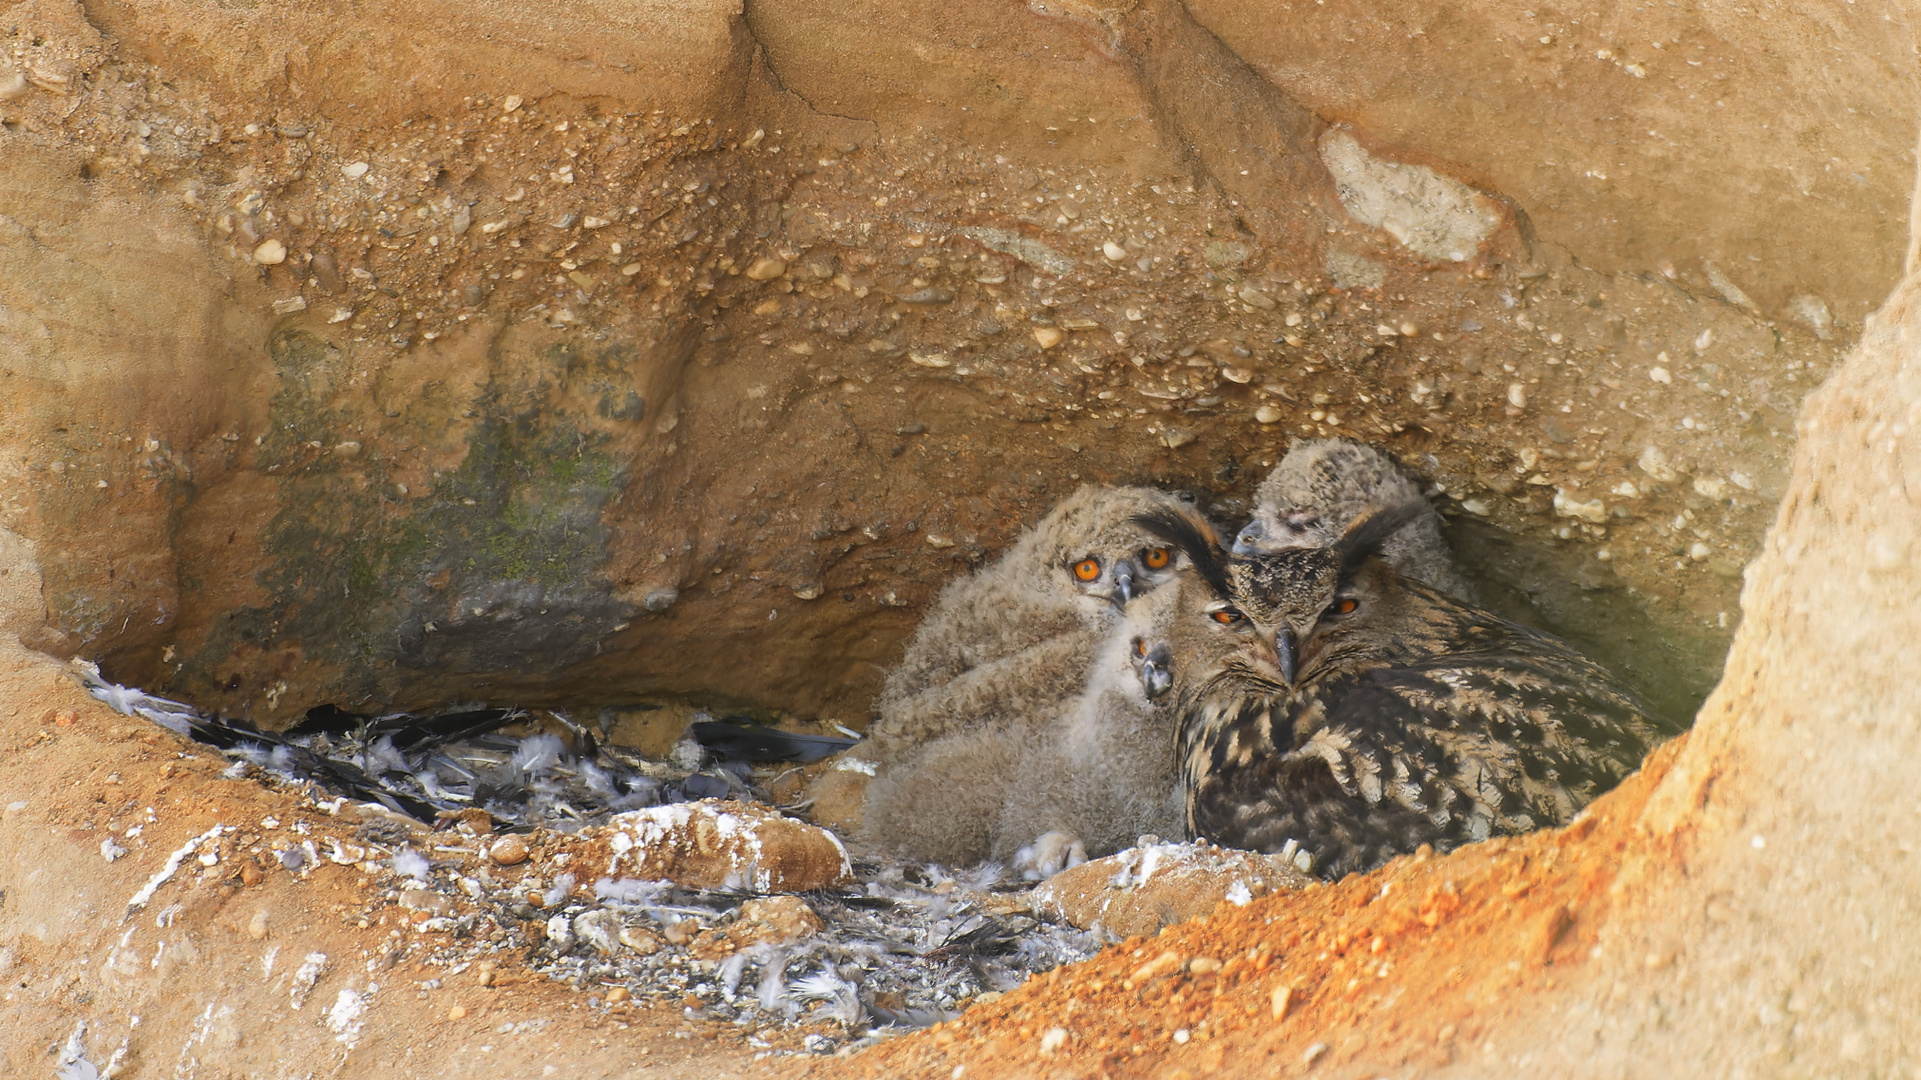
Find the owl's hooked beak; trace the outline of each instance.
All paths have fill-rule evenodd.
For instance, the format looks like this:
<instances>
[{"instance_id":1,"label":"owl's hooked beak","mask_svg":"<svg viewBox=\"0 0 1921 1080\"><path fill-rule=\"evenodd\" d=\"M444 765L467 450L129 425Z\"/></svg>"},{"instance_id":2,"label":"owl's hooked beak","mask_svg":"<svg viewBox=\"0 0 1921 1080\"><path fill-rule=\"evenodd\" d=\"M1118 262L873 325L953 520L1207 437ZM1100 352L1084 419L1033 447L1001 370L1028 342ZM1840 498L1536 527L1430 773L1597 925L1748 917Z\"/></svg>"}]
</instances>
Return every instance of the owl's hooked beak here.
<instances>
[{"instance_id":1,"label":"owl's hooked beak","mask_svg":"<svg viewBox=\"0 0 1921 1080\"><path fill-rule=\"evenodd\" d=\"M1134 585L1135 569L1131 560L1124 560L1115 567L1115 586L1109 597L1117 608L1124 608L1136 594Z\"/></svg>"},{"instance_id":2,"label":"owl's hooked beak","mask_svg":"<svg viewBox=\"0 0 1921 1080\"><path fill-rule=\"evenodd\" d=\"M1280 672L1284 682L1291 686L1295 684L1299 663L1299 648L1297 635L1292 628L1284 626L1276 632L1274 644Z\"/></svg>"}]
</instances>

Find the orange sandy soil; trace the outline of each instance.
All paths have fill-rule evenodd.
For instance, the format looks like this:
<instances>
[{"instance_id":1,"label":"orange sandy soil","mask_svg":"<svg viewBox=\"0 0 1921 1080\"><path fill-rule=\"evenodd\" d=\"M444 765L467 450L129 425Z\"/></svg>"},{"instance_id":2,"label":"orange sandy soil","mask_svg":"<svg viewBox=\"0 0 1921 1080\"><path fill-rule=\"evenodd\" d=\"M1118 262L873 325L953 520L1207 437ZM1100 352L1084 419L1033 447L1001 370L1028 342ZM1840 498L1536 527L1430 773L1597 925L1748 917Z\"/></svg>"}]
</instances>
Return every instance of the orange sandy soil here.
<instances>
[{"instance_id":1,"label":"orange sandy soil","mask_svg":"<svg viewBox=\"0 0 1921 1080\"><path fill-rule=\"evenodd\" d=\"M1630 918L1631 899L1614 886L1627 850L1651 856L1637 825L1644 804L1686 737L1659 750L1644 769L1568 829L1486 842L1443 857L1419 854L1328 886L1268 897L1111 948L1082 964L1050 973L990 1004L974 1007L958 1020L845 1061L818 1063L810 1075L825 1077L1156 1077L1321 1075L1374 1077L1377 1070L1417 1071L1451 1063L1511 1001L1553 987L1596 954L1599 929L1613 918ZM1197 957L1222 962L1217 972L1178 970ZM1656 952L1645 959L1650 968L1670 958ZM1666 865L1680 866L1681 852L1669 850Z\"/></svg>"}]
</instances>

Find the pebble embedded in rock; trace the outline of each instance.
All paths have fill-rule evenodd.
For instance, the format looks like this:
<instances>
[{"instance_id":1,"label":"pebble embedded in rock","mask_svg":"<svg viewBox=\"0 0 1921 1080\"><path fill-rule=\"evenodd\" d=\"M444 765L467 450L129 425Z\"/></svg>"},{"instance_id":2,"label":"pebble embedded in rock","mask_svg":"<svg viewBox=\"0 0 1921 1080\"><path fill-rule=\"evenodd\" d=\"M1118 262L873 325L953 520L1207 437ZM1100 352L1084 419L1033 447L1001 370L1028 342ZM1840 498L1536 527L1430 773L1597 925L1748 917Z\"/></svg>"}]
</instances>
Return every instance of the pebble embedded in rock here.
<instances>
[{"instance_id":1,"label":"pebble embedded in rock","mask_svg":"<svg viewBox=\"0 0 1921 1080\"><path fill-rule=\"evenodd\" d=\"M1680 474L1663 451L1654 446L1647 446L1637 460L1638 467L1658 482L1666 483L1675 481Z\"/></svg>"},{"instance_id":2,"label":"pebble embedded in rock","mask_svg":"<svg viewBox=\"0 0 1921 1080\"><path fill-rule=\"evenodd\" d=\"M743 274L750 279L757 281L770 281L781 277L787 269L787 263L779 258L764 256L754 260Z\"/></svg>"},{"instance_id":3,"label":"pebble embedded in rock","mask_svg":"<svg viewBox=\"0 0 1921 1080\"><path fill-rule=\"evenodd\" d=\"M1606 508L1602 500L1583 501L1570 494L1564 489L1557 489L1553 499L1553 507L1556 514L1598 524L1605 523L1607 516Z\"/></svg>"},{"instance_id":4,"label":"pebble embedded in rock","mask_svg":"<svg viewBox=\"0 0 1921 1080\"><path fill-rule=\"evenodd\" d=\"M1042 350L1048 350L1059 344L1064 339L1064 334L1059 328L1045 326L1035 328L1032 332L1032 336Z\"/></svg>"},{"instance_id":5,"label":"pebble embedded in rock","mask_svg":"<svg viewBox=\"0 0 1921 1080\"><path fill-rule=\"evenodd\" d=\"M251 252L252 261L260 265L278 265L285 262L287 255L287 250L283 242L274 238L269 238L258 244Z\"/></svg>"},{"instance_id":6,"label":"pebble embedded in rock","mask_svg":"<svg viewBox=\"0 0 1921 1080\"><path fill-rule=\"evenodd\" d=\"M1107 241L1102 248L1102 252L1107 259L1117 262L1124 260L1128 252L1121 245L1112 241Z\"/></svg>"},{"instance_id":7,"label":"pebble embedded in rock","mask_svg":"<svg viewBox=\"0 0 1921 1080\"><path fill-rule=\"evenodd\" d=\"M507 866L517 865L526 861L530 853L527 843L520 836L507 836L496 842L489 850L489 858L498 865Z\"/></svg>"},{"instance_id":8,"label":"pebble embedded in rock","mask_svg":"<svg viewBox=\"0 0 1921 1080\"><path fill-rule=\"evenodd\" d=\"M340 171L344 178L351 180L359 179L367 175L370 170L370 164L364 161L360 161L341 166Z\"/></svg>"},{"instance_id":9,"label":"pebble embedded in rock","mask_svg":"<svg viewBox=\"0 0 1921 1080\"><path fill-rule=\"evenodd\" d=\"M1659 384L1668 385L1672 383L1671 373L1664 367L1655 366L1649 369L1648 375L1652 381Z\"/></svg>"},{"instance_id":10,"label":"pebble embedded in rock","mask_svg":"<svg viewBox=\"0 0 1921 1080\"><path fill-rule=\"evenodd\" d=\"M262 940L268 935L270 922L269 912L265 910L258 910L251 917L247 926L247 932L249 937L254 940Z\"/></svg>"},{"instance_id":11,"label":"pebble embedded in rock","mask_svg":"<svg viewBox=\"0 0 1921 1080\"><path fill-rule=\"evenodd\" d=\"M1271 405L1262 405L1256 409L1254 415L1258 423L1265 424L1275 424L1284 418L1286 414L1280 409Z\"/></svg>"},{"instance_id":12,"label":"pebble embedded in rock","mask_svg":"<svg viewBox=\"0 0 1921 1080\"><path fill-rule=\"evenodd\" d=\"M1515 382L1508 385L1506 395L1509 405L1517 409L1525 409L1528 400L1525 384Z\"/></svg>"}]
</instances>

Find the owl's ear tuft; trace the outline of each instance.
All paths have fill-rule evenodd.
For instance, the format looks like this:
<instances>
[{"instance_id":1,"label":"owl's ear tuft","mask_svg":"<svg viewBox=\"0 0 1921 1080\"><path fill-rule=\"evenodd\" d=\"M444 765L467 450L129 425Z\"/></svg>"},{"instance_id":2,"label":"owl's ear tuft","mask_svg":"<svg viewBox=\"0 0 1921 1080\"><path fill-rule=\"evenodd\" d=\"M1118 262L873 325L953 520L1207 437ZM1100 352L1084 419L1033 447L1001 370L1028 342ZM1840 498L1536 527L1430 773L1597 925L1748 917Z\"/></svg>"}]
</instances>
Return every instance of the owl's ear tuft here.
<instances>
[{"instance_id":1,"label":"owl's ear tuft","mask_svg":"<svg viewBox=\"0 0 1921 1080\"><path fill-rule=\"evenodd\" d=\"M1369 508L1350 522L1340 538L1332 545L1345 568L1353 568L1371 556L1379 554L1382 546L1389 537L1430 509L1424 499L1411 499L1399 503Z\"/></svg>"},{"instance_id":2,"label":"owl's ear tuft","mask_svg":"<svg viewBox=\"0 0 1921 1080\"><path fill-rule=\"evenodd\" d=\"M1219 534L1211 522L1194 510L1184 506L1158 509L1138 515L1131 519L1134 524L1185 553L1199 575L1218 596L1225 597L1228 593L1226 550Z\"/></svg>"}]
</instances>

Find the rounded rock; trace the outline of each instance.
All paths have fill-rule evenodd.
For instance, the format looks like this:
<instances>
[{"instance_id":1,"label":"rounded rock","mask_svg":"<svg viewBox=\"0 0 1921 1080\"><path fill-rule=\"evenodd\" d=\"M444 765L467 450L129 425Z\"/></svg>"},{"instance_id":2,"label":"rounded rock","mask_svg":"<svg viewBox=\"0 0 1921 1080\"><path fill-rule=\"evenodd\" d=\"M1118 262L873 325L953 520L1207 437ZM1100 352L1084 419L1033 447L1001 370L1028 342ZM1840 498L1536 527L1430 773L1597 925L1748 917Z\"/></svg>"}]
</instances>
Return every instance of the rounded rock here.
<instances>
[{"instance_id":1,"label":"rounded rock","mask_svg":"<svg viewBox=\"0 0 1921 1080\"><path fill-rule=\"evenodd\" d=\"M285 262L287 255L287 250L283 242L274 238L270 238L263 241L252 250L251 257L256 264L263 265L278 265Z\"/></svg>"},{"instance_id":2,"label":"rounded rock","mask_svg":"<svg viewBox=\"0 0 1921 1080\"><path fill-rule=\"evenodd\" d=\"M787 269L787 263L781 259L768 256L764 256L754 260L743 274L750 279L757 281L770 281L781 277Z\"/></svg>"},{"instance_id":3,"label":"rounded rock","mask_svg":"<svg viewBox=\"0 0 1921 1080\"><path fill-rule=\"evenodd\" d=\"M1048 350L1059 344L1064 338L1064 333L1056 327L1042 326L1034 329L1032 333L1033 338L1042 350Z\"/></svg>"},{"instance_id":4,"label":"rounded rock","mask_svg":"<svg viewBox=\"0 0 1921 1080\"><path fill-rule=\"evenodd\" d=\"M488 853L490 859L498 865L507 866L517 865L526 861L530 853L526 840L518 836L509 835L493 844Z\"/></svg>"},{"instance_id":5,"label":"rounded rock","mask_svg":"<svg viewBox=\"0 0 1921 1080\"><path fill-rule=\"evenodd\" d=\"M729 800L707 799L616 814L606 826L589 834L596 849L588 860L607 867L609 876L670 881L688 889L747 889L761 894L804 892L836 885L852 877L851 863L839 840L826 830L784 816L767 808Z\"/></svg>"}]
</instances>

